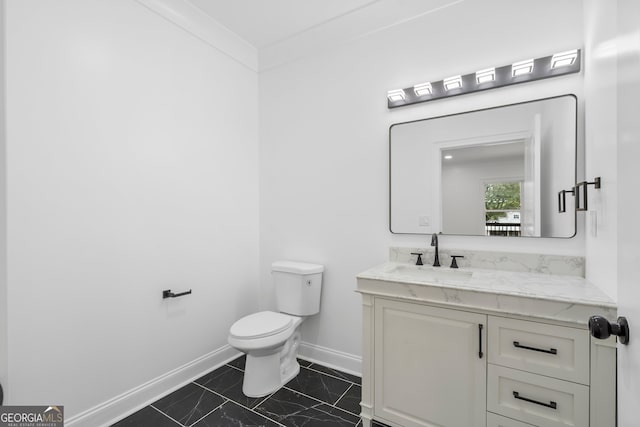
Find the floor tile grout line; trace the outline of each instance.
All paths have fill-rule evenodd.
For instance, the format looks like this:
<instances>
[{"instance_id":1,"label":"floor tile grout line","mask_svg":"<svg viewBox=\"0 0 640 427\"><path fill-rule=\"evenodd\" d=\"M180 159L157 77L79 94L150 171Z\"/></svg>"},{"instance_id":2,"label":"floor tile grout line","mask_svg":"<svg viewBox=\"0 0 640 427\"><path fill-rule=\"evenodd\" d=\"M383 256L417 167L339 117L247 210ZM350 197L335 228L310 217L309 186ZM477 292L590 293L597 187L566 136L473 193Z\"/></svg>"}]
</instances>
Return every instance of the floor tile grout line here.
<instances>
[{"instance_id":1,"label":"floor tile grout line","mask_svg":"<svg viewBox=\"0 0 640 427\"><path fill-rule=\"evenodd\" d=\"M203 416L198 419L194 422L189 424L188 425L194 425L213 412L218 409L228 401L230 400L225 397L220 395L219 395L223 400L223 402L212 410L208 412ZM187 424L185 424L177 420L176 420L163 411L158 408L157 408L152 404L148 406L154 407L153 408L169 418L177 422L182 426L186 426ZM203 387L205 391L209 391L211 392L212 391L208 389ZM199 386L200 386L200 384L194 383L195 384ZM216 394L215 392L212 393Z\"/></svg>"},{"instance_id":2,"label":"floor tile grout line","mask_svg":"<svg viewBox=\"0 0 640 427\"><path fill-rule=\"evenodd\" d=\"M343 417L335 415L335 414L323 411L321 409L317 408L315 408L319 411L335 417L337 417L342 420L347 421ZM343 410L344 409L338 408L332 405L327 405L339 410L340 410L346 414L350 415L354 415L351 412ZM358 420L355 425L357 425L360 421L361 420L360 416L356 416L356 417Z\"/></svg>"},{"instance_id":3,"label":"floor tile grout line","mask_svg":"<svg viewBox=\"0 0 640 427\"><path fill-rule=\"evenodd\" d=\"M258 412L251 408L245 407L242 405L240 405L252 412L268 420L273 422L279 426L283 427L287 427L285 425L265 415ZM274 394L273 393L271 394L260 403L262 403L272 396ZM257 408L260 405L256 405Z\"/></svg>"},{"instance_id":4,"label":"floor tile grout line","mask_svg":"<svg viewBox=\"0 0 640 427\"><path fill-rule=\"evenodd\" d=\"M352 383L333 404L334 405L336 405L348 392L354 385Z\"/></svg>"},{"instance_id":5,"label":"floor tile grout line","mask_svg":"<svg viewBox=\"0 0 640 427\"><path fill-rule=\"evenodd\" d=\"M161 409L150 404L150 406L152 406L157 410L168 416L172 419L179 423L183 426L189 426L193 425L201 420L203 417L200 418L195 421L197 422L189 423L184 423L174 419L169 416L167 411L169 410L182 401L179 400L172 403L164 410ZM198 386L199 384L195 383L195 381L192 381L192 382L182 387L183 390L186 387L191 384ZM223 399L223 403L224 403L224 399L227 399L223 396L219 396ZM199 402L194 406L193 410L194 409L198 406ZM170 393L169 394L159 399L161 399L167 397ZM205 391L209 391L211 390L205 389ZM216 407L214 410L217 409Z\"/></svg>"},{"instance_id":6,"label":"floor tile grout line","mask_svg":"<svg viewBox=\"0 0 640 427\"><path fill-rule=\"evenodd\" d=\"M333 375L314 369L311 367L313 364L308 367L302 367L301 365L301 368L305 368L317 373L328 376L329 377L341 380L345 382L356 385L361 386L361 384L359 384L353 381L343 378ZM329 368L327 369L331 369L333 368ZM319 365L322 366L324 365Z\"/></svg>"},{"instance_id":7,"label":"floor tile grout line","mask_svg":"<svg viewBox=\"0 0 640 427\"><path fill-rule=\"evenodd\" d=\"M256 411L250 407L243 404L227 397L201 384L195 383L196 384L204 389L213 393L219 396L225 400L217 409L227 402L231 402L270 421L272 421L282 427L287 427L282 424ZM275 393L271 393L263 399L259 404L255 405L256 407L263 403Z\"/></svg>"},{"instance_id":8,"label":"floor tile grout line","mask_svg":"<svg viewBox=\"0 0 640 427\"><path fill-rule=\"evenodd\" d=\"M237 404L243 407L244 408L251 410L252 409L248 406L244 404L226 396L212 389L211 389L204 385L196 383L199 386L221 397L222 398ZM271 393L265 397L261 402L260 400L260 404L273 395L273 393ZM254 405L257 406L259 405Z\"/></svg>"},{"instance_id":9,"label":"floor tile grout line","mask_svg":"<svg viewBox=\"0 0 640 427\"><path fill-rule=\"evenodd\" d=\"M154 404L150 404L149 406L164 416L175 422L179 425L183 427L184 427L184 424L183 424L177 420L167 414L154 406L152 405Z\"/></svg>"},{"instance_id":10,"label":"floor tile grout line","mask_svg":"<svg viewBox=\"0 0 640 427\"><path fill-rule=\"evenodd\" d=\"M281 388L283 388L293 392L304 396L314 400L318 402L332 407L339 410L355 416L359 418L360 418L360 414L355 414L343 408L341 408L317 398L294 389L285 386Z\"/></svg>"},{"instance_id":11,"label":"floor tile grout line","mask_svg":"<svg viewBox=\"0 0 640 427\"><path fill-rule=\"evenodd\" d=\"M244 373L244 370L235 366L234 366L227 364L225 365L224 365Z\"/></svg>"},{"instance_id":12,"label":"floor tile grout line","mask_svg":"<svg viewBox=\"0 0 640 427\"><path fill-rule=\"evenodd\" d=\"M272 397L275 392L271 392L273 393L270 393L263 399L257 404L254 407L254 408L259 406L265 402L265 401L271 397Z\"/></svg>"},{"instance_id":13,"label":"floor tile grout line","mask_svg":"<svg viewBox=\"0 0 640 427\"><path fill-rule=\"evenodd\" d=\"M223 399L225 399L222 403L212 410L210 411L190 425L191 426L193 426L214 412L219 409L230 400L225 398Z\"/></svg>"},{"instance_id":14,"label":"floor tile grout line","mask_svg":"<svg viewBox=\"0 0 640 427\"><path fill-rule=\"evenodd\" d=\"M333 405L329 405L335 408L342 411L355 416L359 418L360 420L361 416L359 413L357 414L350 411L344 408L341 408L335 404Z\"/></svg>"},{"instance_id":15,"label":"floor tile grout line","mask_svg":"<svg viewBox=\"0 0 640 427\"><path fill-rule=\"evenodd\" d=\"M228 398L220 393L216 392L215 390L211 389L204 385L197 383L193 383L204 389L215 394L216 395L220 397L224 400L226 400L228 401L233 399Z\"/></svg>"}]
</instances>

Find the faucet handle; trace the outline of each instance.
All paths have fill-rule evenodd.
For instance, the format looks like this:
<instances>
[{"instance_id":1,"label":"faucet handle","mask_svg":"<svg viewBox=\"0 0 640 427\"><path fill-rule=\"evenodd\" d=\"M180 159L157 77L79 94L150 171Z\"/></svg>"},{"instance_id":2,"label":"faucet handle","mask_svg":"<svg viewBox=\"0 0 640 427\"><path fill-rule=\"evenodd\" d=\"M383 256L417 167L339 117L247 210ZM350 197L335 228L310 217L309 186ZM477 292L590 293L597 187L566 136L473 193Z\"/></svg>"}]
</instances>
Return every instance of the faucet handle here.
<instances>
[{"instance_id":1,"label":"faucet handle","mask_svg":"<svg viewBox=\"0 0 640 427\"><path fill-rule=\"evenodd\" d=\"M421 256L424 254L420 253L410 253L413 255L417 255L416 265L423 265L423 262Z\"/></svg>"},{"instance_id":2,"label":"faucet handle","mask_svg":"<svg viewBox=\"0 0 640 427\"><path fill-rule=\"evenodd\" d=\"M451 255L452 260L451 263L450 268L459 268L457 264L457 258L464 258L464 256L456 255Z\"/></svg>"}]
</instances>

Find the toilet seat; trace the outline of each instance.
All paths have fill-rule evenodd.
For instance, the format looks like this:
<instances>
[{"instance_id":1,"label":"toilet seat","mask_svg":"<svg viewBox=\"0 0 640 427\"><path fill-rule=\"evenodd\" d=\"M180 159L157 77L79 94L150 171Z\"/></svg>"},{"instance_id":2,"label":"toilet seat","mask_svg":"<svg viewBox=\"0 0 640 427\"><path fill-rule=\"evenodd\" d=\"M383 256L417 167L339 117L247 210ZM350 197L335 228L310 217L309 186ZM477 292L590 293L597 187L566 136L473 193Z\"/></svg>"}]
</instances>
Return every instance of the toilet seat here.
<instances>
[{"instance_id":1,"label":"toilet seat","mask_svg":"<svg viewBox=\"0 0 640 427\"><path fill-rule=\"evenodd\" d=\"M291 337L302 322L303 318L282 313L268 311L264 311L247 316L235 322L230 328L228 338L228 343L233 347L243 352L254 351L265 351L269 352L278 347L283 345L285 341Z\"/></svg>"},{"instance_id":2,"label":"toilet seat","mask_svg":"<svg viewBox=\"0 0 640 427\"><path fill-rule=\"evenodd\" d=\"M293 322L293 318L285 314L268 311L264 311L245 316L237 321L231 326L229 334L233 338L245 340L263 338L275 335L289 328Z\"/></svg>"}]
</instances>

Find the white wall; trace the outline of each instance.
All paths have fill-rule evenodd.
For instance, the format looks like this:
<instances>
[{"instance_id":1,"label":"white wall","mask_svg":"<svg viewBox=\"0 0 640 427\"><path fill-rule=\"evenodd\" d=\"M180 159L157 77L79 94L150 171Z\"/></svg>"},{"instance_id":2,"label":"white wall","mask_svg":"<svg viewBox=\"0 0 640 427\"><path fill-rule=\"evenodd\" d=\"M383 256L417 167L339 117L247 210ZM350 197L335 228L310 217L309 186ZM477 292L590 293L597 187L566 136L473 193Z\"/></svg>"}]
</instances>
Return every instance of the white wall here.
<instances>
[{"instance_id":1,"label":"white wall","mask_svg":"<svg viewBox=\"0 0 640 427\"><path fill-rule=\"evenodd\" d=\"M618 223L617 252L618 314L627 318L629 322L631 338L628 345L618 345L618 426L623 427L636 425L638 421L638 403L640 399L640 343L637 333L640 322L640 289L638 285L640 274L640 228L637 220L640 209L637 186L640 181L640 124L638 120L638 105L640 98L640 4L635 0L618 0L617 5L616 63L617 103L617 156L618 194L617 217ZM616 174L612 169L609 173Z\"/></svg>"},{"instance_id":2,"label":"white wall","mask_svg":"<svg viewBox=\"0 0 640 427\"><path fill-rule=\"evenodd\" d=\"M603 3L597 0L585 0L585 49L588 53L585 57L585 121L586 153L585 178L591 181L599 175L602 179L602 189L596 190L589 186L589 210L586 214L586 277L598 285L613 298L617 299L617 269L613 267L618 260L617 243L618 224L617 139L616 121L618 116L616 85L617 81L616 48L617 24L617 1Z\"/></svg>"},{"instance_id":3,"label":"white wall","mask_svg":"<svg viewBox=\"0 0 640 427\"><path fill-rule=\"evenodd\" d=\"M389 245L426 247L427 236L391 235L388 230L388 127L394 123L569 93L582 97L582 75L573 75L391 110L386 107L386 90L511 62L583 46L582 1L515 2L508 0L493 0L480 2L464 2L464 11L457 5L351 41L331 50L315 52L300 60L262 72L260 78L261 277L263 284L263 307L274 307L269 277L269 263L280 258L290 258L326 264L321 313L304 323L303 340L356 357L361 354L360 297L354 291L356 273L386 260ZM574 239L494 239L483 237L444 236L439 240L443 248L478 249L584 255L582 233Z\"/></svg>"},{"instance_id":4,"label":"white wall","mask_svg":"<svg viewBox=\"0 0 640 427\"><path fill-rule=\"evenodd\" d=\"M257 74L132 0L79 0L37 1L7 0L7 86L8 326L9 383L6 389L10 404L63 404L68 418L226 346L228 328L235 320L257 308L258 210L258 155ZM193 290L193 295L174 300L161 300L162 289Z\"/></svg>"},{"instance_id":5,"label":"white wall","mask_svg":"<svg viewBox=\"0 0 640 427\"><path fill-rule=\"evenodd\" d=\"M0 384L6 387L8 376L8 338L7 315L7 292L6 245L6 154L5 131L5 80L4 76L5 70L5 32L0 30ZM4 16L4 0L0 0L0 29L5 27Z\"/></svg>"}]
</instances>

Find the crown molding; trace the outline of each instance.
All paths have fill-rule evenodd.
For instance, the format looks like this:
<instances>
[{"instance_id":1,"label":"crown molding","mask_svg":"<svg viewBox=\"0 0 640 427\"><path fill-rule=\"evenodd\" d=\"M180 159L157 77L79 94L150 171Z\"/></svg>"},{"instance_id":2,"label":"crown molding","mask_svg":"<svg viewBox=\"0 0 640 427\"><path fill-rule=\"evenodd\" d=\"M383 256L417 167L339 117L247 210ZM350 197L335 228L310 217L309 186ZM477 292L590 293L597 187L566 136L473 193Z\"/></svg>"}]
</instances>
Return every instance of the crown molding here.
<instances>
[{"instance_id":1,"label":"crown molding","mask_svg":"<svg viewBox=\"0 0 640 427\"><path fill-rule=\"evenodd\" d=\"M185 0L136 0L137 2L171 22L205 43L236 61L255 72L258 72L258 53L256 48L218 22L210 16L191 3Z\"/></svg>"}]
</instances>

